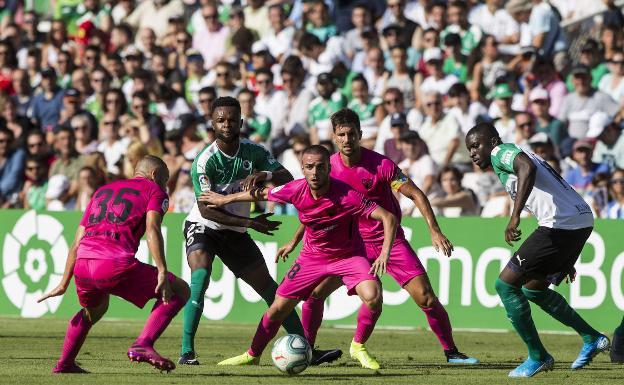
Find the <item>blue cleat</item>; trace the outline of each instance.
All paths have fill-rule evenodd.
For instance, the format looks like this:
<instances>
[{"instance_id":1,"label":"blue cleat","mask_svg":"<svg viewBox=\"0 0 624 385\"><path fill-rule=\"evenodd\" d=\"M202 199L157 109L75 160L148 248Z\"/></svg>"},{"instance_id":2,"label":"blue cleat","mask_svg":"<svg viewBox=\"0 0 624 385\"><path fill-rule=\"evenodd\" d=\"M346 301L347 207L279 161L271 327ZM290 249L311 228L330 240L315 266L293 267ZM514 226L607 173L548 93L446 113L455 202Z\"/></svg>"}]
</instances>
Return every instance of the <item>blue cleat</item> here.
<instances>
[{"instance_id":1,"label":"blue cleat","mask_svg":"<svg viewBox=\"0 0 624 385\"><path fill-rule=\"evenodd\" d=\"M611 345L609 340L605 335L600 335L594 342L590 343L585 343L575 361L570 365L573 370L579 369L589 364L596 355L602 352L605 352L609 350Z\"/></svg>"},{"instance_id":2,"label":"blue cleat","mask_svg":"<svg viewBox=\"0 0 624 385\"><path fill-rule=\"evenodd\" d=\"M479 360L475 358L467 356L466 354L459 352L456 348L451 350L445 350L444 352L448 363L457 364L461 364L470 365L479 363Z\"/></svg>"},{"instance_id":3,"label":"blue cleat","mask_svg":"<svg viewBox=\"0 0 624 385\"><path fill-rule=\"evenodd\" d=\"M552 370L554 365L554 360L552 356L548 354L545 359L540 361L529 358L523 363L510 372L508 376L516 378L526 378L531 377L540 372Z\"/></svg>"}]
</instances>

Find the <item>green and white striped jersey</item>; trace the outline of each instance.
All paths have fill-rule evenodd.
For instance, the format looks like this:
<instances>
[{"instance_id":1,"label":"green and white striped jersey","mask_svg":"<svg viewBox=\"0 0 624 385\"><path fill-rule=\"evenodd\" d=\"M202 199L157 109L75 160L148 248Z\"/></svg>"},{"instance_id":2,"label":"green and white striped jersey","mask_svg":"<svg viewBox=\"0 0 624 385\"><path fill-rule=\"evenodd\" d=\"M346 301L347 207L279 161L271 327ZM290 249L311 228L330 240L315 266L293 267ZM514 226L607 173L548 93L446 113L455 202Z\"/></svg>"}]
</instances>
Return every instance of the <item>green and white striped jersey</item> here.
<instances>
[{"instance_id":1,"label":"green and white striped jersey","mask_svg":"<svg viewBox=\"0 0 624 385\"><path fill-rule=\"evenodd\" d=\"M191 177L196 198L204 191L213 191L223 194L233 194L241 191L241 182L248 176L257 171L274 171L282 167L281 165L263 146L245 139L240 141L239 148L235 156L228 156L219 149L216 141L204 148L194 160L191 170ZM246 227L225 226L202 217L196 202L187 217L188 221L199 223L216 230L227 229L245 233ZM236 202L222 207L228 212L238 216L249 217L251 202Z\"/></svg>"}]
</instances>

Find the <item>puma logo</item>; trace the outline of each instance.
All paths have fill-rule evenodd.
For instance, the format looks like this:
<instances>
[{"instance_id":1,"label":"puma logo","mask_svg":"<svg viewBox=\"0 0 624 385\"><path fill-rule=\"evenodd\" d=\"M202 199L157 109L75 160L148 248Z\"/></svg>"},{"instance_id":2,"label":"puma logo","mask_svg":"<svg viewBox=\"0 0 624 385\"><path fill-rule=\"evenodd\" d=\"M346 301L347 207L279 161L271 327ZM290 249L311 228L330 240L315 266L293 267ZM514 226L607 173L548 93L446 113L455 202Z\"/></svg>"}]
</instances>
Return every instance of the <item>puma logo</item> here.
<instances>
[{"instance_id":1,"label":"puma logo","mask_svg":"<svg viewBox=\"0 0 624 385\"><path fill-rule=\"evenodd\" d=\"M525 259L521 259L519 255L516 255L516 259L517 258L519 262L519 266L521 266L523 261L527 260Z\"/></svg>"}]
</instances>

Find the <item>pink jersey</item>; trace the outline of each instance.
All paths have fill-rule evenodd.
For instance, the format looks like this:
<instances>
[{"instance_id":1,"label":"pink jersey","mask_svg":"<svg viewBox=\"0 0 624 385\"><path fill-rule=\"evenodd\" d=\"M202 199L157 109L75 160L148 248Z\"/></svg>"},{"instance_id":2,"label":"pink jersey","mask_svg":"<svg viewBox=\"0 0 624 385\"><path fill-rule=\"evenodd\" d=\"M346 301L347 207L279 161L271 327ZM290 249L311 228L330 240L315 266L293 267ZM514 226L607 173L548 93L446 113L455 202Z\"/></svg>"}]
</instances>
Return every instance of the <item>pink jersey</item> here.
<instances>
[{"instance_id":1,"label":"pink jersey","mask_svg":"<svg viewBox=\"0 0 624 385\"><path fill-rule=\"evenodd\" d=\"M85 233L80 242L77 253L77 258L100 259L133 258L137 250L140 239L146 231L146 215L148 211L156 211L164 215L168 208L168 196L155 182L141 177L136 177L131 179L116 181L101 187L94 194L87 208L80 224L85 227Z\"/></svg>"},{"instance_id":2,"label":"pink jersey","mask_svg":"<svg viewBox=\"0 0 624 385\"><path fill-rule=\"evenodd\" d=\"M330 187L327 193L318 199L313 198L307 183L305 179L299 179L274 188L269 191L269 200L284 203L292 203L298 211L298 215L301 222L305 227L304 243L300 256L325 259L339 257L350 257L354 255L364 255L362 239L358 231L358 223L360 219L369 218L370 215L378 206L344 183L330 177Z\"/></svg>"},{"instance_id":3,"label":"pink jersey","mask_svg":"<svg viewBox=\"0 0 624 385\"><path fill-rule=\"evenodd\" d=\"M382 155L362 147L360 163L352 167L347 167L343 162L339 153L333 154L330 159L331 165L331 176L346 183L367 198L395 215L399 224L401 219L401 211L399 203L393 193L393 189L397 191L407 182L407 178L393 161ZM384 237L383 224L380 222L369 219L362 219L359 223L359 229L365 242L382 241ZM402 228L398 226L396 237L399 239L404 237Z\"/></svg>"}]
</instances>

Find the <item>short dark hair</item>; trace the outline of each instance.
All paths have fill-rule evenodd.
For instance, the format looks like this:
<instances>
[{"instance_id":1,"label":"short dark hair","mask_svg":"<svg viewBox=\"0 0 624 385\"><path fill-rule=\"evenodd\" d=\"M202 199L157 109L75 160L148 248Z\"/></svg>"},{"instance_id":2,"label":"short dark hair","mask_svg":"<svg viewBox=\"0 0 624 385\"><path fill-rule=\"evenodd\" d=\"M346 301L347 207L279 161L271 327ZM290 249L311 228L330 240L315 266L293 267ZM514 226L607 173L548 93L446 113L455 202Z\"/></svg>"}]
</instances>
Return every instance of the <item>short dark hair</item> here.
<instances>
[{"instance_id":1,"label":"short dark hair","mask_svg":"<svg viewBox=\"0 0 624 385\"><path fill-rule=\"evenodd\" d=\"M307 32L306 32L304 33L303 33L299 40L299 48L302 49L311 49L315 46L322 45L322 43L320 39L315 35L311 33Z\"/></svg>"},{"instance_id":2,"label":"short dark hair","mask_svg":"<svg viewBox=\"0 0 624 385\"><path fill-rule=\"evenodd\" d=\"M447 165L442 168L439 173L437 177L437 181L441 186L441 182L442 176L446 173L451 172L460 183L462 181L463 175L461 171L456 167L455 166Z\"/></svg>"},{"instance_id":3,"label":"short dark hair","mask_svg":"<svg viewBox=\"0 0 624 385\"><path fill-rule=\"evenodd\" d=\"M243 94L247 94L251 95L252 99L256 100L255 99L255 95L253 91L247 88L243 88L238 92L237 97Z\"/></svg>"},{"instance_id":4,"label":"short dark hair","mask_svg":"<svg viewBox=\"0 0 624 385\"><path fill-rule=\"evenodd\" d=\"M220 97L216 99L213 103L210 109L214 112L217 108L224 107L232 107L236 109L239 114L241 113L241 109L240 104L237 99L229 96L224 96L226 97Z\"/></svg>"},{"instance_id":5,"label":"short dark hair","mask_svg":"<svg viewBox=\"0 0 624 385\"><path fill-rule=\"evenodd\" d=\"M215 88L210 86L209 86L201 88L198 92L198 94L209 94L215 97L216 97L217 93Z\"/></svg>"},{"instance_id":6,"label":"short dark hair","mask_svg":"<svg viewBox=\"0 0 624 385\"><path fill-rule=\"evenodd\" d=\"M366 88L368 89L368 82L365 77L361 74L359 74L352 78L351 82L353 85L353 83L358 81L363 82Z\"/></svg>"},{"instance_id":7,"label":"short dark hair","mask_svg":"<svg viewBox=\"0 0 624 385\"><path fill-rule=\"evenodd\" d=\"M455 83L449 88L448 92L448 96L451 97L456 97L462 95L467 95L470 93L464 83Z\"/></svg>"},{"instance_id":8,"label":"short dark hair","mask_svg":"<svg viewBox=\"0 0 624 385\"><path fill-rule=\"evenodd\" d=\"M323 146L319 144L320 145L312 145L308 147L303 151L302 156L308 154L315 154L323 156L323 160L329 163L330 157L331 155L329 151Z\"/></svg>"},{"instance_id":9,"label":"short dark hair","mask_svg":"<svg viewBox=\"0 0 624 385\"><path fill-rule=\"evenodd\" d=\"M138 99L149 101L150 99L150 98L149 94L145 91L137 91L132 94L132 98L140 98Z\"/></svg>"},{"instance_id":10,"label":"short dark hair","mask_svg":"<svg viewBox=\"0 0 624 385\"><path fill-rule=\"evenodd\" d=\"M294 55L290 55L285 59L281 69L281 73L287 73L293 76L297 76L304 73L303 63L299 57Z\"/></svg>"},{"instance_id":11,"label":"short dark hair","mask_svg":"<svg viewBox=\"0 0 624 385\"><path fill-rule=\"evenodd\" d=\"M330 119L332 124L333 129L334 133L338 126L348 126L355 127L359 133L361 130L359 117L352 109L344 108L331 115Z\"/></svg>"},{"instance_id":12,"label":"short dark hair","mask_svg":"<svg viewBox=\"0 0 624 385\"><path fill-rule=\"evenodd\" d=\"M71 127L65 126L61 126L57 129L56 134L57 135L62 132L67 132L70 136L70 138L75 138L75 134L73 129Z\"/></svg>"},{"instance_id":13,"label":"short dark hair","mask_svg":"<svg viewBox=\"0 0 624 385\"><path fill-rule=\"evenodd\" d=\"M488 122L482 122L477 124L468 131L466 137L473 135L482 136L488 139L494 138L498 138L499 141L501 141L500 135L495 127L492 123Z\"/></svg>"},{"instance_id":14,"label":"short dark hair","mask_svg":"<svg viewBox=\"0 0 624 385\"><path fill-rule=\"evenodd\" d=\"M263 74L269 76L272 81L274 77L274 76L271 70L265 67L266 68L259 68L255 73L256 79L259 75Z\"/></svg>"}]
</instances>

